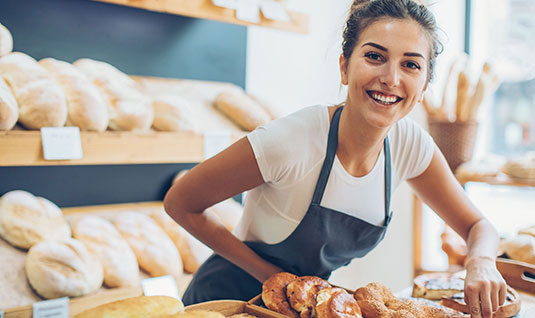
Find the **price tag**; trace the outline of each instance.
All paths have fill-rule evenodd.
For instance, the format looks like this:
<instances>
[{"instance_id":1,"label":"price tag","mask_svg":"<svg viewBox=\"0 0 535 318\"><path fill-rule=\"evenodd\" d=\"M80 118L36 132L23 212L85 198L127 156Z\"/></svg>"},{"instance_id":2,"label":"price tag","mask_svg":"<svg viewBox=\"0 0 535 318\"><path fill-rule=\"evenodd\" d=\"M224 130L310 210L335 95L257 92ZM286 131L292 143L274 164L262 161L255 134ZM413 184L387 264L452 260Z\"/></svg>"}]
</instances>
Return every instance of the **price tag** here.
<instances>
[{"instance_id":1,"label":"price tag","mask_svg":"<svg viewBox=\"0 0 535 318\"><path fill-rule=\"evenodd\" d=\"M285 22L290 20L290 18L287 12L282 4L278 2L276 2L272 0L263 0L260 4L260 8L265 18L278 21L283 21Z\"/></svg>"},{"instance_id":2,"label":"price tag","mask_svg":"<svg viewBox=\"0 0 535 318\"><path fill-rule=\"evenodd\" d=\"M70 298L66 297L61 298L43 301L37 302L33 304L33 318L69 318L69 299Z\"/></svg>"},{"instance_id":3,"label":"price tag","mask_svg":"<svg viewBox=\"0 0 535 318\"><path fill-rule=\"evenodd\" d=\"M259 12L260 7L259 0L239 0L237 4L236 13L236 18L243 21L254 23L260 23L260 10Z\"/></svg>"},{"instance_id":4,"label":"price tag","mask_svg":"<svg viewBox=\"0 0 535 318\"><path fill-rule=\"evenodd\" d=\"M4 318L4 311L2 310L0 310L0 318Z\"/></svg>"},{"instance_id":5,"label":"price tag","mask_svg":"<svg viewBox=\"0 0 535 318\"><path fill-rule=\"evenodd\" d=\"M207 159L215 155L229 146L231 142L231 135L230 131L226 130L219 131L207 131L204 133L203 154L204 158Z\"/></svg>"},{"instance_id":6,"label":"price tag","mask_svg":"<svg viewBox=\"0 0 535 318\"><path fill-rule=\"evenodd\" d=\"M82 158L82 148L81 144L80 131L78 127L41 127L41 133L43 148L43 152L45 160L57 160L80 159Z\"/></svg>"},{"instance_id":7,"label":"price tag","mask_svg":"<svg viewBox=\"0 0 535 318\"><path fill-rule=\"evenodd\" d=\"M232 9L236 9L237 7L237 0L212 0L213 4L216 6Z\"/></svg>"},{"instance_id":8,"label":"price tag","mask_svg":"<svg viewBox=\"0 0 535 318\"><path fill-rule=\"evenodd\" d=\"M175 279L170 274L165 276L150 278L142 280L142 286L143 292L145 296L169 296L180 300L180 297L177 285Z\"/></svg>"}]
</instances>

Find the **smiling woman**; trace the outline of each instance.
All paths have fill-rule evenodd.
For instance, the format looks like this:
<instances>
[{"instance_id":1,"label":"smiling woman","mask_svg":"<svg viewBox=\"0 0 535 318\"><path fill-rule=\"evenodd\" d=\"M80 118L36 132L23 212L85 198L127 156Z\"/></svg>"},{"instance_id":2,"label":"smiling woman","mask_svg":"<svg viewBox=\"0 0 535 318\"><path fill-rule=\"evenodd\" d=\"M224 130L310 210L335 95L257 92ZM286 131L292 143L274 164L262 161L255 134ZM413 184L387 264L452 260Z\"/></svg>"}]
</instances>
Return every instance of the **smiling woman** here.
<instances>
[{"instance_id":1,"label":"smiling woman","mask_svg":"<svg viewBox=\"0 0 535 318\"><path fill-rule=\"evenodd\" d=\"M348 264L353 258L363 257L382 241L391 219L390 202L391 192L406 180L429 206L468 242L469 254L466 282L467 303L471 304L473 317L489 317L505 300L505 283L494 265L498 238L494 228L468 200L429 134L406 116L423 95L432 76L434 62L442 47L436 39L436 23L428 8L411 0L356 0L353 5L344 31L340 67L342 83L348 86L348 95L342 105L322 105L309 107L261 126L217 155L196 166L169 189L164 202L168 215L216 252L198 270L183 298L186 304L218 299L250 299L261 292L263 282L275 273L287 272L300 276L318 276L326 280L333 270ZM248 190L242 219L233 234L204 211L208 206Z\"/></svg>"}]
</instances>

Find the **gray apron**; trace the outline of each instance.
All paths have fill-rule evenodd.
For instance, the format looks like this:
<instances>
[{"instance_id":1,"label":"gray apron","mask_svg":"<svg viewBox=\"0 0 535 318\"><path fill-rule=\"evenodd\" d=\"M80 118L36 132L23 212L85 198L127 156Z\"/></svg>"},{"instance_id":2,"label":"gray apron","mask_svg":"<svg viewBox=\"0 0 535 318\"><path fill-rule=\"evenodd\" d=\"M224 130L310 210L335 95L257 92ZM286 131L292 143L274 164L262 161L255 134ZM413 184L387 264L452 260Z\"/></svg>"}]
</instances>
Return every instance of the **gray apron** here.
<instances>
[{"instance_id":1,"label":"gray apron","mask_svg":"<svg viewBox=\"0 0 535 318\"><path fill-rule=\"evenodd\" d=\"M383 225L375 225L355 217L320 205L335 157L338 143L338 128L342 106L336 110L330 125L326 155L314 193L312 201L303 219L294 231L285 239L279 243L273 244L268 244L261 242L243 242L265 260L279 267L284 271L300 276L311 275L328 279L332 271L347 264L354 258L363 257L375 247L384 237L386 230L391 218L389 211L391 187L390 151L388 137L384 140L385 168L385 219ZM249 300L262 292L262 284L242 269L218 255L213 253L202 265L195 274L183 297L183 301L185 305L220 299Z\"/></svg>"}]
</instances>

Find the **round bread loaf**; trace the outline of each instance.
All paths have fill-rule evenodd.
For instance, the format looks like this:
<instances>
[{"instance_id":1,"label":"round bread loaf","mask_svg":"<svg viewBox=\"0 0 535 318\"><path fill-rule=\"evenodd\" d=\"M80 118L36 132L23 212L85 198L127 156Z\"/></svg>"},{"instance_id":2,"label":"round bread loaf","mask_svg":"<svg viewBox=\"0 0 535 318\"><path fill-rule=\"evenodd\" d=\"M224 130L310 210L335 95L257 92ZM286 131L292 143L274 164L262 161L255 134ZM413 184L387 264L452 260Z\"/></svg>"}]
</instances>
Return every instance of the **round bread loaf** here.
<instances>
[{"instance_id":1,"label":"round bread loaf","mask_svg":"<svg viewBox=\"0 0 535 318\"><path fill-rule=\"evenodd\" d=\"M103 271L102 266L98 259L89 253L86 247L80 242L74 239L70 238L62 241L44 241L33 246L29 251L26 260L25 269L28 280L30 284L37 293L43 297L49 299L67 296L72 297L80 296L91 293L99 289L103 281Z\"/></svg>"},{"instance_id":2,"label":"round bread loaf","mask_svg":"<svg viewBox=\"0 0 535 318\"><path fill-rule=\"evenodd\" d=\"M13 46L13 40L12 36L10 32L4 25L0 24L0 56L2 56L12 52Z\"/></svg>"},{"instance_id":3,"label":"round bread loaf","mask_svg":"<svg viewBox=\"0 0 535 318\"><path fill-rule=\"evenodd\" d=\"M15 125L18 119L18 105L14 96L11 90L1 76L0 78L0 130L8 130L12 129Z\"/></svg>"},{"instance_id":4,"label":"round bread loaf","mask_svg":"<svg viewBox=\"0 0 535 318\"><path fill-rule=\"evenodd\" d=\"M180 300L166 296L139 296L116 301L101 305L83 312L73 318L155 318L168 317L168 315L173 315L180 312L184 309L184 305Z\"/></svg>"},{"instance_id":5,"label":"round bread loaf","mask_svg":"<svg viewBox=\"0 0 535 318\"><path fill-rule=\"evenodd\" d=\"M361 309L352 295L342 288L331 287L320 290L318 294L316 308L317 318L362 318Z\"/></svg>"},{"instance_id":6,"label":"round bread loaf","mask_svg":"<svg viewBox=\"0 0 535 318\"><path fill-rule=\"evenodd\" d=\"M16 190L5 193L0 199L0 236L13 245L22 248L27 249L39 242L45 240L61 240L69 238L71 234L70 228L68 224L65 220L61 211L53 202L41 197L36 197L32 194L28 192L20 190Z\"/></svg>"},{"instance_id":7,"label":"round bread loaf","mask_svg":"<svg viewBox=\"0 0 535 318\"><path fill-rule=\"evenodd\" d=\"M103 266L104 274L104 283L109 287L114 287L135 286L139 284L139 266L135 255L126 241L112 224L104 218L96 216L85 216L72 222L71 227L74 238L80 241L86 246L90 253L97 257Z\"/></svg>"}]
</instances>

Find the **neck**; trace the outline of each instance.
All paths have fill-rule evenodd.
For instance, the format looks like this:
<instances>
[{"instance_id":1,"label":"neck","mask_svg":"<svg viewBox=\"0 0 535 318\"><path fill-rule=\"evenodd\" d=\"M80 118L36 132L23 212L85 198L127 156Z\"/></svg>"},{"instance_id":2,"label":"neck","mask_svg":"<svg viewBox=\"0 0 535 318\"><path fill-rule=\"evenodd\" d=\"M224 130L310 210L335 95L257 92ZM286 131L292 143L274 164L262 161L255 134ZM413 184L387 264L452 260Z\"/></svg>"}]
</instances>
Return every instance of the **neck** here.
<instances>
[{"instance_id":1,"label":"neck","mask_svg":"<svg viewBox=\"0 0 535 318\"><path fill-rule=\"evenodd\" d=\"M373 169L383 146L384 139L388 132L388 128L379 128L371 126L356 112L352 111L352 107L344 107L340 120L339 133L339 141L337 151L337 155L345 170L352 176L359 177L366 175Z\"/></svg>"}]
</instances>

